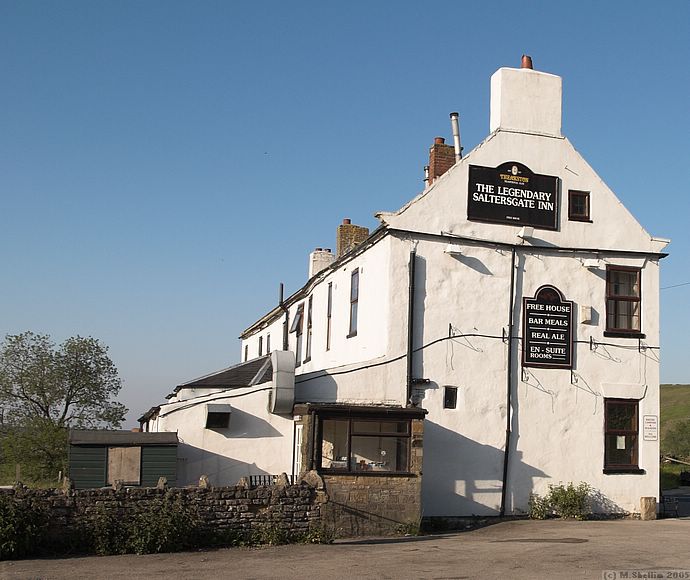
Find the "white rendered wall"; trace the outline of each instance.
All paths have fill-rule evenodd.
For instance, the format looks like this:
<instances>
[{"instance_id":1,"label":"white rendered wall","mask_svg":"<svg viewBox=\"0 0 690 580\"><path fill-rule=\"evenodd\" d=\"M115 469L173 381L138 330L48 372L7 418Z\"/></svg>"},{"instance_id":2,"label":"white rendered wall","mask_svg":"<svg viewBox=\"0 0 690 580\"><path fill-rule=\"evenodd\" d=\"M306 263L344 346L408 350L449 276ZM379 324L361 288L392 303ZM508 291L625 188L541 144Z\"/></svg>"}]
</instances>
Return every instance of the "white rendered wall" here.
<instances>
[{"instance_id":1,"label":"white rendered wall","mask_svg":"<svg viewBox=\"0 0 690 580\"><path fill-rule=\"evenodd\" d=\"M149 425L151 431L177 431L180 442L178 449L178 485L189 485L197 483L201 475L208 475L212 485L234 485L242 477L253 475L276 475L284 472L290 474L292 470L293 421L291 416L273 415L267 411L268 389L271 383L265 383L259 386L228 390L226 396L219 395L217 391L212 395L161 405L158 419ZM214 404L231 404L232 410L229 427L225 429L205 429L207 402Z\"/></svg>"},{"instance_id":2,"label":"white rendered wall","mask_svg":"<svg viewBox=\"0 0 690 580\"><path fill-rule=\"evenodd\" d=\"M497 515L500 506L506 420L510 411L512 433L506 508L508 514L526 511L529 492L544 493L549 483L586 481L610 502L598 509L638 511L640 497L658 494L658 441L645 441L642 435L642 416L659 414L659 267L657 255L666 245L648 234L560 132L560 79L543 73L503 70L491 83L502 92L492 96L492 134L422 194L395 213L380 214L384 225L413 233L395 232L314 286L314 328L311 362L297 369L296 392L298 401L406 404L406 359L372 367L405 354L407 346L408 270L410 251L416 250L415 348L430 345L414 355L413 377L428 380L421 406L428 410L424 440L423 515ZM536 173L559 177L561 191L557 230L538 230L524 242L517 237L520 226L481 223L467 220L468 165L492 167L511 161L522 163ZM521 336L522 302L544 284L555 285L574 306L574 338L577 342L573 370L521 368L521 340L514 341L512 407L507 410L508 344L499 338L513 319L515 336ZM639 399L639 466L646 473L604 475L604 398ZM642 339L605 337L606 264L642 267ZM359 329L356 339L346 339L349 310L349 277L352 269L361 266ZM568 190L590 191L591 222L568 221ZM324 352L325 290L330 280L334 283L333 347ZM510 308L511 248L491 246L491 242L523 246L516 250L515 297ZM458 409L443 409L443 386L458 387ZM270 325L273 349L283 340L281 318ZM591 325L580 322L580 306L591 307L594 315ZM457 333L481 335L431 343L448 336L449 326ZM585 269L584 259L601 259L600 270ZM445 233L475 239L476 243L440 236ZM461 252L454 256L443 252L450 242ZM307 381L326 368L329 376ZM553 248L580 249L576 252L557 253ZM589 340L616 345L590 347ZM258 332L242 344L254 345ZM515 100L520 91L531 99ZM529 108L543 100L537 113ZM636 257L624 252L648 253ZM290 306L293 318L297 304Z\"/></svg>"},{"instance_id":3,"label":"white rendered wall","mask_svg":"<svg viewBox=\"0 0 690 580\"><path fill-rule=\"evenodd\" d=\"M371 371L377 386L373 390L371 384L362 382L362 372L313 378L315 373L321 376L323 368L336 373L368 363L377 364L388 354L390 297L393 292L389 287L394 276L389 266L390 240L385 238L319 280L304 299L289 306L290 326L301 304L304 309L303 332L300 365L296 370L296 402L344 402L362 404L379 404L384 402L398 405L404 400L405 384L405 361L400 361L395 372L403 374L395 381L390 380L390 368ZM284 314L264 329L242 340L242 353L248 344L251 359L258 351L258 337L271 333L271 348L282 348ZM349 337L351 276L354 269L359 270L359 291L357 335ZM312 335L311 360L305 362L307 339L306 321L309 297L312 296ZM328 284L332 284L332 308L330 349L326 350ZM297 334L292 331L289 335L289 349L296 352ZM405 345L397 345L397 354L404 354ZM407 290L403 289L405 304L407 299Z\"/></svg>"}]
</instances>

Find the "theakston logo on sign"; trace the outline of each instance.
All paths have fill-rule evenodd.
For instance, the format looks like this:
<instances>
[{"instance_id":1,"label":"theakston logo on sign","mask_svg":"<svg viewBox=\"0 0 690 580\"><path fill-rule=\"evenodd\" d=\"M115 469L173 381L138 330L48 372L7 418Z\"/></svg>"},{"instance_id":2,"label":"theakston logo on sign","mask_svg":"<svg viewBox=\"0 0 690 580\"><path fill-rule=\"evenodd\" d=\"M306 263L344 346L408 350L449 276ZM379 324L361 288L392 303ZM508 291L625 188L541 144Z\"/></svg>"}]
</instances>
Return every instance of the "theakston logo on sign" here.
<instances>
[{"instance_id":1,"label":"theakston logo on sign","mask_svg":"<svg viewBox=\"0 0 690 580\"><path fill-rule=\"evenodd\" d=\"M573 323L573 302L565 300L560 291L553 286L545 285L538 289L534 298L523 298L523 366L530 367L563 368L572 369Z\"/></svg>"},{"instance_id":2,"label":"theakston logo on sign","mask_svg":"<svg viewBox=\"0 0 690 580\"><path fill-rule=\"evenodd\" d=\"M536 174L524 165L517 162L506 162L494 168L470 165L469 170L468 201L468 220L517 225L553 230L557 229L558 219L559 177Z\"/></svg>"}]
</instances>

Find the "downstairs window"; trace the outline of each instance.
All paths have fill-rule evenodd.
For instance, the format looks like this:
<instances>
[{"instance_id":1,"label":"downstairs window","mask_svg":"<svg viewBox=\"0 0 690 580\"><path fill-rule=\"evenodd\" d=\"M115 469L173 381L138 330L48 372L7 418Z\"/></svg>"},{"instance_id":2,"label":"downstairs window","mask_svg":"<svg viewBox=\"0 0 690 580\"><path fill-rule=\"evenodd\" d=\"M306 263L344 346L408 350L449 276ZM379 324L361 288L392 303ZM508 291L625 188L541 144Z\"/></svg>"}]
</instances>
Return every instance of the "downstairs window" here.
<instances>
[{"instance_id":1,"label":"downstairs window","mask_svg":"<svg viewBox=\"0 0 690 580\"><path fill-rule=\"evenodd\" d=\"M605 458L604 473L627 472L640 472L638 464L638 400L626 399L605 399Z\"/></svg>"},{"instance_id":2,"label":"downstairs window","mask_svg":"<svg viewBox=\"0 0 690 580\"><path fill-rule=\"evenodd\" d=\"M410 439L411 437L410 420L380 420L368 418L346 417L348 418L323 418L320 422L320 466L322 470L350 472L392 472L405 473L409 472Z\"/></svg>"}]
</instances>

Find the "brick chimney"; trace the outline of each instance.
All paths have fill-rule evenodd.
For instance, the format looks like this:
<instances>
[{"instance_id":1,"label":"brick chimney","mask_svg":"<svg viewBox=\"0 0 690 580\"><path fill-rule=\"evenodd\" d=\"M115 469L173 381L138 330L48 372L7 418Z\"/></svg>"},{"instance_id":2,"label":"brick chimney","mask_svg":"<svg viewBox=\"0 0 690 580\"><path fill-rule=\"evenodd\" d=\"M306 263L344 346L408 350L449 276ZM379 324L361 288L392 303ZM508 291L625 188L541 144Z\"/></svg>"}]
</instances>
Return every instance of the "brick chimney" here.
<instances>
[{"instance_id":1,"label":"brick chimney","mask_svg":"<svg viewBox=\"0 0 690 580\"><path fill-rule=\"evenodd\" d=\"M442 137L436 137L433 145L430 149L429 160L429 174L428 185L430 185L438 178L450 169L456 163L455 150L453 146L445 144L445 139Z\"/></svg>"},{"instance_id":2,"label":"brick chimney","mask_svg":"<svg viewBox=\"0 0 690 580\"><path fill-rule=\"evenodd\" d=\"M351 224L351 220L346 218L341 225L338 225L336 237L336 256L339 257L343 255L362 242L369 236L369 232L368 228Z\"/></svg>"}]
</instances>

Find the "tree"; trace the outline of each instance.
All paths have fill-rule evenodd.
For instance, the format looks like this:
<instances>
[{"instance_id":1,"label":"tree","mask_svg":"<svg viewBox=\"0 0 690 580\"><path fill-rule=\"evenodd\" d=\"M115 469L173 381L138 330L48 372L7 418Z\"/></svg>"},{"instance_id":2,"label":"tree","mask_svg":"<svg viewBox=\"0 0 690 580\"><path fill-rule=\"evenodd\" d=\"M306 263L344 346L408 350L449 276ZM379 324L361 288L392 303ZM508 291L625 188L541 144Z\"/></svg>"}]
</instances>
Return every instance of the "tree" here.
<instances>
[{"instance_id":1,"label":"tree","mask_svg":"<svg viewBox=\"0 0 690 580\"><path fill-rule=\"evenodd\" d=\"M0 404L2 408L3 450L6 459L26 463L28 453L38 465L38 471L53 473L63 465L66 454L66 436L69 428L119 428L128 409L114 400L121 388L121 383L115 366L107 354L108 347L92 337L70 337L57 347L49 336L26 332L18 335L7 335L0 349Z\"/></svg>"}]
</instances>

